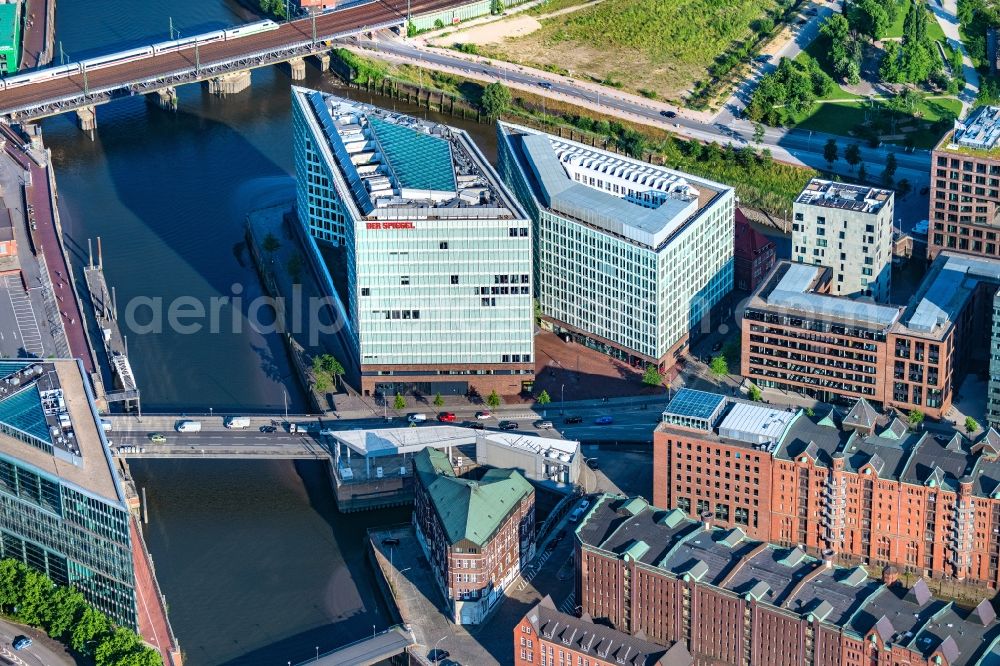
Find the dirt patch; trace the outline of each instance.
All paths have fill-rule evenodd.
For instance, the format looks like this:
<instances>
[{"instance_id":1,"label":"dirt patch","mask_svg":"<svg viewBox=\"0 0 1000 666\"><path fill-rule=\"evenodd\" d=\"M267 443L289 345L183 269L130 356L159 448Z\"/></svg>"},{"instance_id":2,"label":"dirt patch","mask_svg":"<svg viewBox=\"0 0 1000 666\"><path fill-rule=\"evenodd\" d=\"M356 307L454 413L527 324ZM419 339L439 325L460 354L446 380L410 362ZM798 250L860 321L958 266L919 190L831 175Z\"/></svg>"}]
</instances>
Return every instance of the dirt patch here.
<instances>
[{"instance_id":1,"label":"dirt patch","mask_svg":"<svg viewBox=\"0 0 1000 666\"><path fill-rule=\"evenodd\" d=\"M505 38L514 38L526 36L541 28L541 24L536 18L526 15L518 15L501 21L488 23L451 33L431 40L430 45L448 47L458 44L473 44L477 46L502 43Z\"/></svg>"}]
</instances>

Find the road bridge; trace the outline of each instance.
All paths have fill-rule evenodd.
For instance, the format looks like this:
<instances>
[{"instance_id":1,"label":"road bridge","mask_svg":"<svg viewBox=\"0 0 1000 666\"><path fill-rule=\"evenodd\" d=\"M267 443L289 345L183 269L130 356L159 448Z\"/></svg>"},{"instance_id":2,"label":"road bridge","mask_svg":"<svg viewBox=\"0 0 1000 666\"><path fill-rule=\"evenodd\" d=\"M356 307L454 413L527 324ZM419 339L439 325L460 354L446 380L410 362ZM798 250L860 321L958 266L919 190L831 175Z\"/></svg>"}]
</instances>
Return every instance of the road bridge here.
<instances>
[{"instance_id":1,"label":"road bridge","mask_svg":"<svg viewBox=\"0 0 1000 666\"><path fill-rule=\"evenodd\" d=\"M65 71L0 90L0 116L7 116L13 121L29 121L69 111L77 111L83 130L94 130L94 106L117 98L157 92L165 106L173 103L175 87L180 84L207 81L215 93L237 92L249 85L249 71L255 68L281 63L290 63L294 80L305 76L303 57L314 56L327 63L332 41L360 33L404 25L407 17L437 12L460 6L469 0L373 0L332 12L280 24L277 29L204 44L197 42L179 49L129 58L118 64L103 65L98 69L60 67Z\"/></svg>"}]
</instances>

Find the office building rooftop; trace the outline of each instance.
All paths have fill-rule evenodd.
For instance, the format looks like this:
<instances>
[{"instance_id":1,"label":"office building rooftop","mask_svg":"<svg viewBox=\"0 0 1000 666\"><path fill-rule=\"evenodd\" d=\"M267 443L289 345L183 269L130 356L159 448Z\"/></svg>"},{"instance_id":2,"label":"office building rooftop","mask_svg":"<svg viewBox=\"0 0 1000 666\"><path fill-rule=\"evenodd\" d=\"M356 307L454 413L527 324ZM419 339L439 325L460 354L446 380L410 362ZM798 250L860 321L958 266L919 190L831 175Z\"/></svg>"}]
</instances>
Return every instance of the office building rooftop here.
<instances>
[{"instance_id":1,"label":"office building rooftop","mask_svg":"<svg viewBox=\"0 0 1000 666\"><path fill-rule=\"evenodd\" d=\"M844 183L834 182L815 178L810 180L803 190L796 199L795 203L869 213L877 213L894 196L891 191L883 189Z\"/></svg>"},{"instance_id":2,"label":"office building rooftop","mask_svg":"<svg viewBox=\"0 0 1000 666\"><path fill-rule=\"evenodd\" d=\"M504 190L496 173L464 131L370 105L300 88L293 88L293 94L300 96L323 131L329 151L361 217L371 220L401 220L392 224L412 224L414 219L525 218L519 206Z\"/></svg>"},{"instance_id":3,"label":"office building rooftop","mask_svg":"<svg viewBox=\"0 0 1000 666\"><path fill-rule=\"evenodd\" d=\"M941 252L934 260L918 290L907 307L901 323L911 332L930 337L940 338L953 324L975 290L982 284L1000 285L1000 261L946 252Z\"/></svg>"},{"instance_id":4,"label":"office building rooftop","mask_svg":"<svg viewBox=\"0 0 1000 666\"><path fill-rule=\"evenodd\" d=\"M707 439L745 444L751 448L767 450L781 438L796 418L798 412L775 409L760 403L734 399L714 393L681 388L663 411L661 429L679 428L699 430L699 436Z\"/></svg>"},{"instance_id":5,"label":"office building rooftop","mask_svg":"<svg viewBox=\"0 0 1000 666\"><path fill-rule=\"evenodd\" d=\"M938 149L952 150L962 148L984 151L988 151L996 148L1000 139L1000 107L994 106L982 106L972 111L965 121L955 120L955 131L945 137L939 145Z\"/></svg>"},{"instance_id":6,"label":"office building rooftop","mask_svg":"<svg viewBox=\"0 0 1000 666\"><path fill-rule=\"evenodd\" d=\"M0 452L35 467L48 474L62 479L98 496L115 501L123 501L124 496L119 486L95 408L79 364L74 360L44 360L0 360Z\"/></svg>"},{"instance_id":7,"label":"office building rooftop","mask_svg":"<svg viewBox=\"0 0 1000 666\"><path fill-rule=\"evenodd\" d=\"M553 211L653 249L659 248L721 193L732 189L724 185L523 127L501 123L500 128L509 138L518 156L533 175L539 199Z\"/></svg>"}]
</instances>

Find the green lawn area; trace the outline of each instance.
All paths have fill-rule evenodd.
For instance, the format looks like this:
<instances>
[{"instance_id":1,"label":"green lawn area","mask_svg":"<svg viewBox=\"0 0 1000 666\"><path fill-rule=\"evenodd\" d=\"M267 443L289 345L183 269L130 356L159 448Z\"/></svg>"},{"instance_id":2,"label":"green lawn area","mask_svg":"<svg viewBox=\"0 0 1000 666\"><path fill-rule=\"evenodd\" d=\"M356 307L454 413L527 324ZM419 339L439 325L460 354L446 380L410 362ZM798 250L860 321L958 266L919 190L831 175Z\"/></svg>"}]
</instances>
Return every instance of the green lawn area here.
<instances>
[{"instance_id":1,"label":"green lawn area","mask_svg":"<svg viewBox=\"0 0 1000 666\"><path fill-rule=\"evenodd\" d=\"M549 0L539 5L528 10L528 13L538 16L548 14L569 7L581 5L593 0Z\"/></svg>"},{"instance_id":2,"label":"green lawn area","mask_svg":"<svg viewBox=\"0 0 1000 666\"><path fill-rule=\"evenodd\" d=\"M581 10L542 20L542 28L530 34L506 40L503 44L483 51L492 56L538 66L555 65L571 71L575 75L620 81L624 87L634 91L644 89L656 92L662 98L680 98L695 81L707 78L707 69L721 55L753 36L753 26L777 6L777 0L605 0L598 4ZM547 10L575 4L576 0L551 0Z\"/></svg>"},{"instance_id":3,"label":"green lawn area","mask_svg":"<svg viewBox=\"0 0 1000 666\"><path fill-rule=\"evenodd\" d=\"M828 100L848 100L859 99L858 95L844 89L834 80L835 85L831 93L819 99ZM815 50L817 42L815 40L803 51L798 54L794 60L799 63L804 65L808 65L810 61L815 59L815 53L810 51Z\"/></svg>"},{"instance_id":4,"label":"green lawn area","mask_svg":"<svg viewBox=\"0 0 1000 666\"><path fill-rule=\"evenodd\" d=\"M887 134L891 129L891 114L895 113L879 104L873 111L870 103L859 101L817 103L796 122L796 128L818 131L845 136L856 136L855 128L870 120L876 122L880 128L880 133ZM903 128L916 127L915 131L905 133L913 137L915 148L932 148L940 138L940 133L933 130L930 124L944 117L957 116L961 110L961 103L955 98L921 100L915 109L915 114L920 118L912 118L902 115L897 115L896 132L904 135ZM900 139L886 141L902 145L906 140Z\"/></svg>"},{"instance_id":5,"label":"green lawn area","mask_svg":"<svg viewBox=\"0 0 1000 666\"><path fill-rule=\"evenodd\" d=\"M885 37L890 38L902 38L906 12L906 6L904 5L897 14L896 20L887 31ZM932 41L945 40L945 36L941 27L931 11L928 9L928 18L927 33Z\"/></svg>"}]
</instances>

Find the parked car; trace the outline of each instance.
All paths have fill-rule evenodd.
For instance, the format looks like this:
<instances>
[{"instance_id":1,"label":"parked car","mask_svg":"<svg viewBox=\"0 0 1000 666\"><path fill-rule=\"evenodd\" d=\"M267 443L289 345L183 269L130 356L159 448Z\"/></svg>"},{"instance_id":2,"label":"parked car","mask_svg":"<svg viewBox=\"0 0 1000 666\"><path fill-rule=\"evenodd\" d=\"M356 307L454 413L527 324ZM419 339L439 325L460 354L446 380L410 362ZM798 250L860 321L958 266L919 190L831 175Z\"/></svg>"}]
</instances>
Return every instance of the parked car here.
<instances>
[{"instance_id":1,"label":"parked car","mask_svg":"<svg viewBox=\"0 0 1000 666\"><path fill-rule=\"evenodd\" d=\"M591 458L586 460L587 467L591 469L591 470L595 470L599 469L598 459Z\"/></svg>"},{"instance_id":2,"label":"parked car","mask_svg":"<svg viewBox=\"0 0 1000 666\"><path fill-rule=\"evenodd\" d=\"M442 412L438 414L438 421L445 422L454 422L456 419L456 414L449 412Z\"/></svg>"},{"instance_id":3,"label":"parked car","mask_svg":"<svg viewBox=\"0 0 1000 666\"><path fill-rule=\"evenodd\" d=\"M165 436L160 433L149 433L149 440L153 443L164 443L167 441Z\"/></svg>"},{"instance_id":4,"label":"parked car","mask_svg":"<svg viewBox=\"0 0 1000 666\"><path fill-rule=\"evenodd\" d=\"M499 427L501 430L508 431L515 430L519 427L518 423L511 421L504 420L499 423Z\"/></svg>"},{"instance_id":5,"label":"parked car","mask_svg":"<svg viewBox=\"0 0 1000 666\"><path fill-rule=\"evenodd\" d=\"M551 83L546 81L541 81L540 83L539 81L539 86L545 89L552 89L552 86L553 87Z\"/></svg>"},{"instance_id":6,"label":"parked car","mask_svg":"<svg viewBox=\"0 0 1000 666\"><path fill-rule=\"evenodd\" d=\"M448 658L450 654L447 650L435 648L428 652L428 658L434 663L441 661Z\"/></svg>"},{"instance_id":7,"label":"parked car","mask_svg":"<svg viewBox=\"0 0 1000 666\"><path fill-rule=\"evenodd\" d=\"M534 423L534 427L537 429L551 429L554 427L552 422L548 420L539 420Z\"/></svg>"},{"instance_id":8,"label":"parked car","mask_svg":"<svg viewBox=\"0 0 1000 666\"><path fill-rule=\"evenodd\" d=\"M260 426L259 431L263 433L273 433L277 431L277 427L272 425Z\"/></svg>"},{"instance_id":9,"label":"parked car","mask_svg":"<svg viewBox=\"0 0 1000 666\"><path fill-rule=\"evenodd\" d=\"M396 546L400 545L400 539L396 538L386 538L382 540L382 545L389 546Z\"/></svg>"},{"instance_id":10,"label":"parked car","mask_svg":"<svg viewBox=\"0 0 1000 666\"><path fill-rule=\"evenodd\" d=\"M674 118L678 115L675 111L664 110L660 112L660 115L665 117L668 118Z\"/></svg>"},{"instance_id":11,"label":"parked car","mask_svg":"<svg viewBox=\"0 0 1000 666\"><path fill-rule=\"evenodd\" d=\"M32 645L32 639L28 637L24 636L19 636L13 641L12 645L13 649L19 651L27 648Z\"/></svg>"},{"instance_id":12,"label":"parked car","mask_svg":"<svg viewBox=\"0 0 1000 666\"><path fill-rule=\"evenodd\" d=\"M568 416L564 418L564 423L569 424L577 424L582 423L583 419L582 416Z\"/></svg>"},{"instance_id":13,"label":"parked car","mask_svg":"<svg viewBox=\"0 0 1000 666\"><path fill-rule=\"evenodd\" d=\"M476 412L476 418L480 420L485 420L489 419L493 416L490 411L484 411L480 411Z\"/></svg>"},{"instance_id":14,"label":"parked car","mask_svg":"<svg viewBox=\"0 0 1000 666\"><path fill-rule=\"evenodd\" d=\"M411 423L418 423L427 421L427 415L422 413L412 413L408 415L407 420Z\"/></svg>"},{"instance_id":15,"label":"parked car","mask_svg":"<svg viewBox=\"0 0 1000 666\"><path fill-rule=\"evenodd\" d=\"M595 421L595 425L609 425L613 423L613 417L609 415L599 416Z\"/></svg>"},{"instance_id":16,"label":"parked car","mask_svg":"<svg viewBox=\"0 0 1000 666\"><path fill-rule=\"evenodd\" d=\"M476 421L472 421L465 424L470 428L478 430L485 430L485 426L483 423Z\"/></svg>"}]
</instances>

